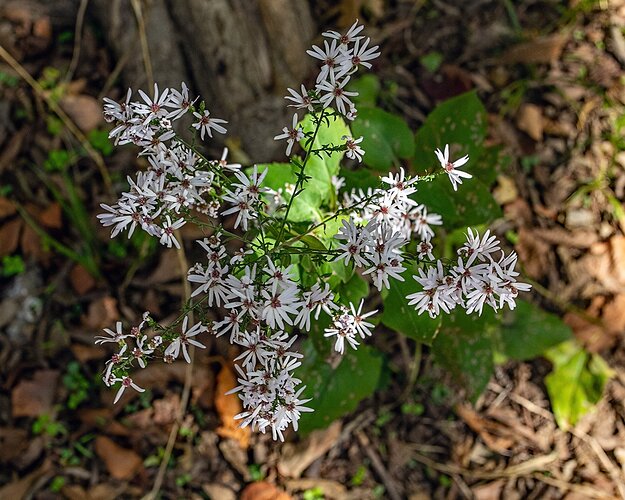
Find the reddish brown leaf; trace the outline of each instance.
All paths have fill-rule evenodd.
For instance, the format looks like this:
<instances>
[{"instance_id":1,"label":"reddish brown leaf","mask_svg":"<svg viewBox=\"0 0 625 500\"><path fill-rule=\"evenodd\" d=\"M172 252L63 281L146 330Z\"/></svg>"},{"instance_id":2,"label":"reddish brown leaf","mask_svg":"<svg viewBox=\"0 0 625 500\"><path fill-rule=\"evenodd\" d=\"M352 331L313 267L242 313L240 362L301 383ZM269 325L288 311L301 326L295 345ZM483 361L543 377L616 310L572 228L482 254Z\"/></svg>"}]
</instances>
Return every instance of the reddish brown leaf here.
<instances>
[{"instance_id":1,"label":"reddish brown leaf","mask_svg":"<svg viewBox=\"0 0 625 500\"><path fill-rule=\"evenodd\" d=\"M117 309L117 302L115 298L108 296L106 296L92 302L89 306L87 315L82 317L83 323L88 327L94 329L100 329L105 327L112 328L114 327L116 322L120 319L120 315Z\"/></svg>"},{"instance_id":2,"label":"reddish brown leaf","mask_svg":"<svg viewBox=\"0 0 625 500\"><path fill-rule=\"evenodd\" d=\"M37 218L41 225L53 229L60 229L62 226L62 211L60 206L57 202L52 203L38 214Z\"/></svg>"},{"instance_id":3,"label":"reddish brown leaf","mask_svg":"<svg viewBox=\"0 0 625 500\"><path fill-rule=\"evenodd\" d=\"M9 462L17 456L18 456L28 447L28 434L24 429L11 427L2 427L0 430L0 463L5 463Z\"/></svg>"},{"instance_id":4,"label":"reddish brown leaf","mask_svg":"<svg viewBox=\"0 0 625 500\"><path fill-rule=\"evenodd\" d=\"M521 106L517 114L517 124L518 128L529 135L534 141L541 141L543 136L544 123L543 122L542 110L539 106L532 104L526 103Z\"/></svg>"},{"instance_id":5,"label":"reddish brown leaf","mask_svg":"<svg viewBox=\"0 0 625 500\"><path fill-rule=\"evenodd\" d=\"M57 386L59 372L55 370L42 370L35 372L32 380L23 380L13 389L11 397L13 417L36 417L50 412L53 404Z\"/></svg>"},{"instance_id":6,"label":"reddish brown leaf","mask_svg":"<svg viewBox=\"0 0 625 500\"><path fill-rule=\"evenodd\" d=\"M107 352L99 346L94 346L76 343L70 346L70 349L78 361L82 363L95 359L101 359L107 356Z\"/></svg>"},{"instance_id":7,"label":"reddish brown leaf","mask_svg":"<svg viewBox=\"0 0 625 500\"><path fill-rule=\"evenodd\" d=\"M241 493L240 500L291 500L292 497L289 494L278 488L273 484L266 481L260 481L248 485Z\"/></svg>"},{"instance_id":8,"label":"reddish brown leaf","mask_svg":"<svg viewBox=\"0 0 625 500\"><path fill-rule=\"evenodd\" d=\"M242 448L246 449L249 445L250 437L250 427L241 428L238 422L233 417L242 411L241 399L235 394L226 395L226 393L237 386L235 375L231 368L227 364L222 364L222 367L217 377L217 384L215 400L215 406L221 420L222 424L216 431L219 436L236 440Z\"/></svg>"},{"instance_id":9,"label":"reddish brown leaf","mask_svg":"<svg viewBox=\"0 0 625 500\"><path fill-rule=\"evenodd\" d=\"M520 63L524 64L541 63L550 63L558 60L568 38L560 33L555 35L542 37L523 43L513 46L504 53L500 59L503 64L513 64Z\"/></svg>"},{"instance_id":10,"label":"reddish brown leaf","mask_svg":"<svg viewBox=\"0 0 625 500\"><path fill-rule=\"evenodd\" d=\"M88 132L98 127L102 120L101 104L94 97L86 95L66 95L61 99L60 104L61 107L83 132Z\"/></svg>"},{"instance_id":11,"label":"reddish brown leaf","mask_svg":"<svg viewBox=\"0 0 625 500\"><path fill-rule=\"evenodd\" d=\"M19 238L23 222L20 218L16 218L5 223L0 228L0 257L12 254L15 252L18 246Z\"/></svg>"},{"instance_id":12,"label":"reddish brown leaf","mask_svg":"<svg viewBox=\"0 0 625 500\"><path fill-rule=\"evenodd\" d=\"M16 209L13 203L9 200L5 198L1 197L0 198L0 219L4 218L11 215L15 214L16 210Z\"/></svg>"},{"instance_id":13,"label":"reddish brown leaf","mask_svg":"<svg viewBox=\"0 0 625 500\"><path fill-rule=\"evenodd\" d=\"M113 478L122 480L132 478L135 474L142 466L142 459L135 451L124 448L120 446L106 436L96 436L94 447L96 454L102 459L108 471Z\"/></svg>"},{"instance_id":14,"label":"reddish brown leaf","mask_svg":"<svg viewBox=\"0 0 625 500\"><path fill-rule=\"evenodd\" d=\"M95 279L91 275L82 265L78 264L71 269L70 275L70 280L71 284L74 289L79 295L83 295L95 287L96 283Z\"/></svg>"}]
</instances>

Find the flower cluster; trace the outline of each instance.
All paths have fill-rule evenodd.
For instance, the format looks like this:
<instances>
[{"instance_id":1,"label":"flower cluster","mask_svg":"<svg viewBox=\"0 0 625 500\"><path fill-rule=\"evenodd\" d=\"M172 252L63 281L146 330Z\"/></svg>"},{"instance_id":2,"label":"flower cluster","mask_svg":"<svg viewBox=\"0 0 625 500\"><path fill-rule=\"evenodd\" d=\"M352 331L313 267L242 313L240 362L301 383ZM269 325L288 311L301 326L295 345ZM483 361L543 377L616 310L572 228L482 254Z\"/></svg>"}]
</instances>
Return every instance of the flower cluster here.
<instances>
[{"instance_id":1,"label":"flower cluster","mask_svg":"<svg viewBox=\"0 0 625 500\"><path fill-rule=\"evenodd\" d=\"M287 89L289 94L284 98L292 102L289 106L314 112L333 106L335 112L349 120L355 119L358 111L351 99L359 94L354 91L349 91L345 88L354 74L362 67L369 69L373 66L369 62L379 56L378 46L369 46L371 40L359 34L365 28L356 21L345 34L330 30L321 34L326 38L322 47L315 45L307 51L308 55L322 63L313 89L308 89L302 84L299 92L291 88ZM296 112L293 116L292 127L283 127L283 133L274 137L275 140L287 139L286 156L290 155L294 144L304 137L303 129L298 124L299 119ZM358 144L362 141L362 137L355 139L346 135L343 139L347 157L361 162L364 152Z\"/></svg>"},{"instance_id":2,"label":"flower cluster","mask_svg":"<svg viewBox=\"0 0 625 500\"><path fill-rule=\"evenodd\" d=\"M458 251L457 264L446 266L440 260L426 270L420 269L419 274L412 277L423 287L421 291L407 296L410 305L414 305L419 313L427 312L433 319L442 311L448 313L457 306L464 308L468 314L475 312L481 315L485 304L496 311L506 304L513 310L519 291L528 291L532 286L515 280L519 274L515 269L517 258L515 251L507 255L500 249L498 239L487 231L482 237L468 229L467 241Z\"/></svg>"},{"instance_id":3,"label":"flower cluster","mask_svg":"<svg viewBox=\"0 0 625 500\"><path fill-rule=\"evenodd\" d=\"M131 368L136 364L141 368L146 368L149 360L155 357L158 350L166 362L173 362L179 355L181 350L186 361L191 362L187 348L190 344L203 349L206 346L191 338L208 329L199 322L188 330L188 316L184 317L181 332L177 334L168 333L165 337L146 333L146 328L156 325L146 311L141 322L125 333L122 322L118 321L114 330L105 327L104 331L107 335L95 337L95 344L115 343L119 347L119 351L113 354L107 362L103 377L104 384L109 387L119 382L120 386L114 400L114 404L120 399L126 388L130 387L139 392L145 392L128 375Z\"/></svg>"},{"instance_id":4,"label":"flower cluster","mask_svg":"<svg viewBox=\"0 0 625 500\"><path fill-rule=\"evenodd\" d=\"M317 320L321 312L331 314L339 309L329 285L317 282L305 290L293 280L294 266L281 266L266 255L259 258L249 251L241 251L230 257L218 236L214 235L198 242L206 252L206 265L197 262L191 269L187 279L198 285L192 296L203 296L210 307L223 307L229 311L223 319L212 324L210 331L218 337L229 333L230 342L243 348L241 355L236 358L239 384L232 392L239 392L245 411L238 416L244 426L249 425L263 433L270 428L274 438L283 439L283 432L291 423L296 430L300 412L313 411L303 406L308 400L299 399L305 387L298 388L302 381L294 377L293 372L300 364L301 355L292 347L298 338L284 331L295 327L306 332L310 330L312 316ZM362 303L352 322L361 334L370 334L370 324L363 321L370 313L361 315Z\"/></svg>"}]
</instances>

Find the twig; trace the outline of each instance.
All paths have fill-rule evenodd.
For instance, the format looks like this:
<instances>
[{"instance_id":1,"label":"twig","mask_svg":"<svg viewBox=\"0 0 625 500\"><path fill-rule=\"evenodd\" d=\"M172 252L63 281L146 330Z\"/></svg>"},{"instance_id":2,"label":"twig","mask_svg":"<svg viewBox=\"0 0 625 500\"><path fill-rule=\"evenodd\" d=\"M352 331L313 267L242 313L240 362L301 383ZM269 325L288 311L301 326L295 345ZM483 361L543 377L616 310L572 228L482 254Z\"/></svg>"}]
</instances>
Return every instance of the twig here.
<instances>
[{"instance_id":1,"label":"twig","mask_svg":"<svg viewBox=\"0 0 625 500\"><path fill-rule=\"evenodd\" d=\"M616 486L621 498L625 499L625 484L623 481L623 475L617 466L615 466L599 443L595 438L580 430L572 429L570 432L579 439L586 443L590 447L610 476L610 477Z\"/></svg>"},{"instance_id":2,"label":"twig","mask_svg":"<svg viewBox=\"0 0 625 500\"><path fill-rule=\"evenodd\" d=\"M153 88L154 84L154 78L151 60L147 38L146 28L140 0L130 0L136 17L141 47L146 74L148 80L149 88Z\"/></svg>"},{"instance_id":3,"label":"twig","mask_svg":"<svg viewBox=\"0 0 625 500\"><path fill-rule=\"evenodd\" d=\"M552 413L520 395L511 392L505 391L505 389L494 383L489 383L488 388L494 392L500 393L505 393L510 399L519 404L525 408L529 411L551 421L555 420Z\"/></svg>"},{"instance_id":4,"label":"twig","mask_svg":"<svg viewBox=\"0 0 625 500\"><path fill-rule=\"evenodd\" d=\"M72 80L74 74L78 64L80 56L82 37L82 32L86 10L89 2L89 0L81 0L77 14L76 27L75 26L74 43L72 58L69 67L64 79L67 83Z\"/></svg>"},{"instance_id":5,"label":"twig","mask_svg":"<svg viewBox=\"0 0 625 500\"><path fill-rule=\"evenodd\" d=\"M356 436L358 439L361 446L371 461L371 463L376 472L385 485L389 497L393 500L401 500L402 497L399 494L396 489L392 479L386 469L381 459L372 447L368 438L362 431L357 431Z\"/></svg>"},{"instance_id":6,"label":"twig","mask_svg":"<svg viewBox=\"0 0 625 500\"><path fill-rule=\"evenodd\" d=\"M81 144L88 154L96 164L99 170L107 191L112 196L113 191L110 177L106 166L102 157L91 145L86 137L80 129L76 126L72 120L61 108L44 90L40 85L16 59L1 45L0 46L0 55L36 93L40 98L44 100L52 111L57 115L72 134Z\"/></svg>"},{"instance_id":7,"label":"twig","mask_svg":"<svg viewBox=\"0 0 625 500\"><path fill-rule=\"evenodd\" d=\"M177 438L178 433L185 415L190 396L191 388L191 384L195 359L194 355L195 351L194 347L190 344L189 349L189 354L191 362L186 365L185 378L178 415L172 426L159 468L151 491L143 497L143 500L155 500L163 483L168 464ZM183 242L179 231L175 231L174 236L181 242L181 246L177 250L178 261L182 272L183 287L184 293L183 307L190 300L191 292L190 284L186 278L188 269L188 262L184 248ZM194 316L192 308L188 313L191 326L194 322Z\"/></svg>"}]
</instances>

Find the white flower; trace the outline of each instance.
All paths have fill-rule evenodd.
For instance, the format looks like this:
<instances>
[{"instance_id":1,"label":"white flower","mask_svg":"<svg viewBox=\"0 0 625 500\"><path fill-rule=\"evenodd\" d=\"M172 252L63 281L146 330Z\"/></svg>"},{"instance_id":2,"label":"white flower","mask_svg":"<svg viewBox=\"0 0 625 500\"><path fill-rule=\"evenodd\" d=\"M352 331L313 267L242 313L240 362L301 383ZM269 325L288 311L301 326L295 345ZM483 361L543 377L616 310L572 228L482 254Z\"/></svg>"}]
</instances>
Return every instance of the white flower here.
<instances>
[{"instance_id":1,"label":"white flower","mask_svg":"<svg viewBox=\"0 0 625 500\"><path fill-rule=\"evenodd\" d=\"M117 403L121 397L126 388L131 387L139 392L144 392L145 390L134 383L132 379L126 376L122 376L124 377L113 379L110 383L121 382L120 387L116 395L113 404Z\"/></svg>"},{"instance_id":2,"label":"white flower","mask_svg":"<svg viewBox=\"0 0 625 500\"><path fill-rule=\"evenodd\" d=\"M304 108L311 112L315 111L314 110L314 104L318 103L319 101L311 97L303 84L301 86L301 94L291 88L287 88L287 90L291 95L284 98L291 101L295 104L289 104L288 107L295 107L299 109Z\"/></svg>"},{"instance_id":3,"label":"white flower","mask_svg":"<svg viewBox=\"0 0 625 500\"><path fill-rule=\"evenodd\" d=\"M144 124L148 123L153 119L158 118L158 119L167 117L167 111L165 108L170 105L171 99L168 87L159 95L158 85L155 82L154 87L154 97L150 98L142 89L138 91L145 103L146 104L137 104L136 109L137 113L144 115Z\"/></svg>"},{"instance_id":4,"label":"white flower","mask_svg":"<svg viewBox=\"0 0 625 500\"><path fill-rule=\"evenodd\" d=\"M363 37L356 36L364 29L364 25L358 25L358 18L344 35L335 31L330 30L322 33L322 37L323 36L327 38L339 40L341 46L345 47L349 44L357 41Z\"/></svg>"},{"instance_id":5,"label":"white flower","mask_svg":"<svg viewBox=\"0 0 625 500\"><path fill-rule=\"evenodd\" d=\"M350 110L355 107L353 103L348 97L358 96L358 92L350 91L346 91L344 88L349 81L350 77L348 76L337 82L333 73L330 73L330 80L324 81L318 85L317 90L324 94L320 97L320 101L324 108L329 106L334 101L336 110L342 115L347 115L346 105Z\"/></svg>"},{"instance_id":6,"label":"white flower","mask_svg":"<svg viewBox=\"0 0 625 500\"><path fill-rule=\"evenodd\" d=\"M381 52L376 52L379 47L378 45L368 48L367 47L371 38L367 38L361 46L359 40L356 41L353 49L347 50L343 50L344 57L341 62L340 68L337 74L337 78L350 73L357 70L359 66L363 66L369 69L373 66L368 61L372 60L380 56Z\"/></svg>"},{"instance_id":7,"label":"white flower","mask_svg":"<svg viewBox=\"0 0 625 500\"><path fill-rule=\"evenodd\" d=\"M160 239L160 243L170 248L172 247L172 243L178 250L181 246L174 235L174 232L181 227L186 223L184 218L180 218L172 223L171 218L167 214L165 223L163 223L162 231Z\"/></svg>"},{"instance_id":8,"label":"white flower","mask_svg":"<svg viewBox=\"0 0 625 500\"><path fill-rule=\"evenodd\" d=\"M228 131L220 124L228 122L224 120L216 118L211 118L209 110L205 110L202 114L195 112L192 114L199 120L191 125L200 131L200 136L203 141L205 134L212 138L212 134L211 130L214 130L219 133L225 134Z\"/></svg>"},{"instance_id":9,"label":"white flower","mask_svg":"<svg viewBox=\"0 0 625 500\"><path fill-rule=\"evenodd\" d=\"M181 87L181 92L175 89L171 89L171 94L169 106L175 109L167 114L167 118L174 120L178 119L186 113L197 98L190 102L188 88L185 82L182 82Z\"/></svg>"},{"instance_id":10,"label":"white flower","mask_svg":"<svg viewBox=\"0 0 625 500\"><path fill-rule=\"evenodd\" d=\"M275 328L284 329L284 323L293 325L293 320L290 315L298 315L298 308L302 305L297 296L298 289L294 287L288 288L280 292L278 288L278 284L274 283L270 291L265 290L261 291L265 299L264 305L261 316L271 328Z\"/></svg>"},{"instance_id":11,"label":"white flower","mask_svg":"<svg viewBox=\"0 0 625 500\"><path fill-rule=\"evenodd\" d=\"M353 304L354 303L350 303L350 307L352 312L355 330L360 334L361 338L365 338L372 335L371 329L375 326L371 323L364 321L367 318L377 313L377 309L364 314L362 314L362 308L364 303L364 299L362 299L359 305L357 313Z\"/></svg>"},{"instance_id":12,"label":"white flower","mask_svg":"<svg viewBox=\"0 0 625 500\"><path fill-rule=\"evenodd\" d=\"M362 156L366 153L358 144L362 142L363 138L362 136L357 139L354 139L350 136L346 135L341 138L345 141L346 155L348 158L357 160L358 162L362 162Z\"/></svg>"},{"instance_id":13,"label":"white flower","mask_svg":"<svg viewBox=\"0 0 625 500\"><path fill-rule=\"evenodd\" d=\"M312 49L306 51L308 55L323 62L323 64L316 80L318 84L329 77L333 77L335 67L338 66L337 59L341 54L336 40L332 40L331 44L324 40L324 50L314 44Z\"/></svg>"},{"instance_id":14,"label":"white flower","mask_svg":"<svg viewBox=\"0 0 625 500\"><path fill-rule=\"evenodd\" d=\"M452 163L449 159L449 146L447 143L443 153L438 148L434 151L442 167L448 175L454 190L457 190L457 185L462 183L462 177L467 179L472 178L472 175L459 169L459 168L467 163L469 159L468 154Z\"/></svg>"},{"instance_id":15,"label":"white flower","mask_svg":"<svg viewBox=\"0 0 625 500\"><path fill-rule=\"evenodd\" d=\"M101 344L109 342L113 342L117 343L124 342L122 341L130 335L123 334L123 327L121 321L116 321L116 331L114 332L108 328L104 328L104 332L106 332L110 337L100 336L95 337L95 344Z\"/></svg>"},{"instance_id":16,"label":"white flower","mask_svg":"<svg viewBox=\"0 0 625 500\"><path fill-rule=\"evenodd\" d=\"M294 143L300 141L304 136L303 129L297 126L298 122L298 116L296 112L293 116L292 124L292 128L284 127L283 130L283 134L278 135L274 137L274 141L275 140L287 139L287 144L286 155L289 156L293 147Z\"/></svg>"},{"instance_id":17,"label":"white flower","mask_svg":"<svg viewBox=\"0 0 625 500\"><path fill-rule=\"evenodd\" d=\"M185 315L180 336L170 343L164 353L165 357L169 357L171 359L176 359L179 355L180 351L182 350L184 359L190 364L191 360L187 348L188 345L192 345L201 348L205 348L205 346L196 340L191 338L207 330L207 328L200 322L194 325L191 329L187 330L188 322L188 316Z\"/></svg>"}]
</instances>

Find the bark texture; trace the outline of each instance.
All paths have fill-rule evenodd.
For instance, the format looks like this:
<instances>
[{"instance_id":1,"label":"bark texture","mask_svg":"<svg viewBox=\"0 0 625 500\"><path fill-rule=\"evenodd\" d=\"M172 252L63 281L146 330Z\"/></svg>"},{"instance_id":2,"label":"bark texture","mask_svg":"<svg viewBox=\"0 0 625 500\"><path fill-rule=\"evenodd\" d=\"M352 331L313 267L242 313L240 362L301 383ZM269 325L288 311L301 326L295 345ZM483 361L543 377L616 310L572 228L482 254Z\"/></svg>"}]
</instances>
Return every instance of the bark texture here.
<instances>
[{"instance_id":1,"label":"bark texture","mask_svg":"<svg viewBox=\"0 0 625 500\"><path fill-rule=\"evenodd\" d=\"M195 94L201 94L214 116L229 120L228 137L232 140L240 139L242 149L256 161L265 161L275 156L277 146L271 140L289 120L284 97L287 86L297 85L309 74L312 66L305 53L315 32L307 0L144 0L140 4L153 71L154 80L163 86L178 86L184 80ZM114 54L123 64L121 75L124 85L147 88L149 84L141 48L137 15L130 0L91 0L88 11L92 19L101 25L106 39Z\"/></svg>"}]
</instances>

